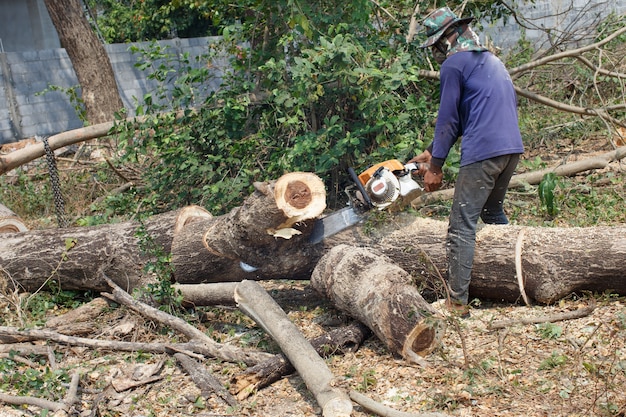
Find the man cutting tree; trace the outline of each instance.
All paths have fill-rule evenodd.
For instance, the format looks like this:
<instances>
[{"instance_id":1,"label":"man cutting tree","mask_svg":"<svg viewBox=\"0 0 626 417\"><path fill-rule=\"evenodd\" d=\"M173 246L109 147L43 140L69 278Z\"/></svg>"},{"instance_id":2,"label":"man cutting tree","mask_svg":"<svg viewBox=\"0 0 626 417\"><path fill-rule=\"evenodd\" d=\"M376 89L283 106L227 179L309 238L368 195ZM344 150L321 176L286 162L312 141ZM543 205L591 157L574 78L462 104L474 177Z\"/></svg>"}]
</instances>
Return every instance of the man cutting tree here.
<instances>
[{"instance_id":1,"label":"man cutting tree","mask_svg":"<svg viewBox=\"0 0 626 417\"><path fill-rule=\"evenodd\" d=\"M434 58L440 65L440 105L432 144L422 153L408 162L428 163L429 168L424 174L424 186L427 191L435 191L441 187L443 174L442 167L452 146L462 137L460 167L456 182L446 241L448 264L447 282L450 295L447 305L450 310L464 317L469 317L469 290L474 254L477 223L480 218L487 224L508 224L508 219L502 208L507 188L524 148L518 124L516 96L511 78L503 63L496 56L480 45L477 34L468 26L473 18L458 18L447 6L431 12L423 21L427 38L421 48L430 48Z\"/></svg>"}]
</instances>

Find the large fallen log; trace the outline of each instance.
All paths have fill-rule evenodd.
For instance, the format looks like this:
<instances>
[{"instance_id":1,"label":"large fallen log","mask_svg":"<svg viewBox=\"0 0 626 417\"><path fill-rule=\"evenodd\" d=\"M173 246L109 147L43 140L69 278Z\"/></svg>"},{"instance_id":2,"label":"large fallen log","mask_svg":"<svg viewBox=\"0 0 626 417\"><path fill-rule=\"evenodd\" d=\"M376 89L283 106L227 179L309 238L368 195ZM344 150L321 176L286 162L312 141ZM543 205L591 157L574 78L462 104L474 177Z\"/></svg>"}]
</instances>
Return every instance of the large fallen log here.
<instances>
[{"instance_id":1,"label":"large fallen log","mask_svg":"<svg viewBox=\"0 0 626 417\"><path fill-rule=\"evenodd\" d=\"M418 281L439 283L439 277L431 272L434 265L442 274L447 268L444 242L448 223L417 217L408 213L397 213L381 227L364 229L356 226L313 246L307 242L313 220L308 220L281 228L302 231L288 239L268 234L267 230L276 231L288 218L277 211L274 189L271 184L257 189L241 207L224 216L194 215L176 223L178 211L145 219L143 227L151 237L152 243L171 253L175 281L186 284L269 279L308 279L320 258L333 247L342 244L369 247L376 252L384 254ZM626 295L625 226L576 228L553 228L510 226L484 226L478 233L470 296L515 302L523 294L517 278L521 274L527 297L543 303L550 303L579 290L600 291L610 290ZM36 291L52 279L64 289L106 291L108 286L101 278L101 272L113 277L117 285L128 291L154 281L154 277L146 276L142 267L157 258L143 247L137 233L143 228L136 221L95 227L39 230L4 235L0 243L0 277L9 288L15 286L27 291ZM524 238L518 243L521 229L525 229ZM521 255L516 263L516 248ZM274 208L260 210L265 204Z\"/></svg>"},{"instance_id":2,"label":"large fallen log","mask_svg":"<svg viewBox=\"0 0 626 417\"><path fill-rule=\"evenodd\" d=\"M580 291L613 292L622 295L626 293L626 226L579 227L565 228L530 227L510 225L486 225L479 228L476 237L476 249L470 289L470 297L516 302L521 300L523 291L532 300L548 304ZM383 253L393 259L395 263L415 276L433 282L440 279L428 271L433 264L442 274L447 268L445 245L447 222L409 216L404 226L399 226L392 232L380 237L375 246ZM520 263L516 266L516 250L520 255ZM420 258L428 258L420 263ZM521 274L521 284L517 276Z\"/></svg>"},{"instance_id":3,"label":"large fallen log","mask_svg":"<svg viewBox=\"0 0 626 417\"><path fill-rule=\"evenodd\" d=\"M224 216L214 217L195 206L153 217L142 222L131 222L82 228L48 229L7 235L0 243L0 277L27 291L35 291L53 280L64 289L105 291L108 287L101 277L101 272L113 278L116 284L128 291L152 282L154 278L145 274L143 268L147 262L155 262L159 252L172 253L178 283L191 283L225 281L240 281L244 279L271 279L285 277L307 279L314 265L310 260L315 258L315 248L303 244L311 230L310 223L325 209L325 192L322 181L316 175L308 173L289 173L272 182L255 184L257 190L242 205Z\"/></svg>"},{"instance_id":4,"label":"large fallen log","mask_svg":"<svg viewBox=\"0 0 626 417\"><path fill-rule=\"evenodd\" d=\"M286 277L293 279L308 279L312 268L309 261L316 249L305 243L312 230L313 219L321 215L326 206L326 195L323 183L319 177L310 173L297 172L285 174L275 182L255 183L255 192L240 206L218 219L197 215L190 221L184 220L185 225L177 229L172 244L172 260L176 269L176 280L180 283L188 283L266 279L280 279Z\"/></svg>"},{"instance_id":5,"label":"large fallen log","mask_svg":"<svg viewBox=\"0 0 626 417\"><path fill-rule=\"evenodd\" d=\"M322 257L311 277L311 285L333 302L335 306L368 326L395 356L402 357L407 361L422 364L421 357L426 356L438 346L445 331L445 322L434 308L422 298L413 282L413 278L388 258L374 253L367 249L343 245L335 247Z\"/></svg>"},{"instance_id":6,"label":"large fallen log","mask_svg":"<svg viewBox=\"0 0 626 417\"><path fill-rule=\"evenodd\" d=\"M173 234L173 226L178 212L168 212L148 219L143 222L128 222L90 227L36 230L4 235L0 242L0 280L5 280L10 287L16 286L22 290L33 292L52 282L64 289L105 291L109 288L99 272L103 272L112 277L116 284L128 291L140 287L153 280L151 276L146 276L143 269L147 262L156 261L156 255L145 251L138 234L143 229L152 239L151 244L158 246L166 253L170 253Z\"/></svg>"}]
</instances>

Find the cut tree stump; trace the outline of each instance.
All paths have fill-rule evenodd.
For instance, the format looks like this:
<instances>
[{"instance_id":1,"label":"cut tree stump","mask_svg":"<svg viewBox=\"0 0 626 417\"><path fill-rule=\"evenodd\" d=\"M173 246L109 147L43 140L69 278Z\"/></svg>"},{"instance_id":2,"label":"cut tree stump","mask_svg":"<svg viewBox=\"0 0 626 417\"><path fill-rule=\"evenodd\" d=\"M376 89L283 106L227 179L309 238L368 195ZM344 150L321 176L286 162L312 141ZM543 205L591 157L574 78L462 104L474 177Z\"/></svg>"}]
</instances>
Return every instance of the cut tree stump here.
<instances>
[{"instance_id":1,"label":"cut tree stump","mask_svg":"<svg viewBox=\"0 0 626 417\"><path fill-rule=\"evenodd\" d=\"M390 258L376 254L365 248L359 248L343 245L339 245L330 250L319 262L311 277L311 285L319 292L331 300L335 307L345 312L368 326L374 333L388 348L393 355L400 356L410 362L422 364L422 358L438 347L445 330L445 321L435 309L422 298L408 273L393 263Z\"/></svg>"}]
</instances>

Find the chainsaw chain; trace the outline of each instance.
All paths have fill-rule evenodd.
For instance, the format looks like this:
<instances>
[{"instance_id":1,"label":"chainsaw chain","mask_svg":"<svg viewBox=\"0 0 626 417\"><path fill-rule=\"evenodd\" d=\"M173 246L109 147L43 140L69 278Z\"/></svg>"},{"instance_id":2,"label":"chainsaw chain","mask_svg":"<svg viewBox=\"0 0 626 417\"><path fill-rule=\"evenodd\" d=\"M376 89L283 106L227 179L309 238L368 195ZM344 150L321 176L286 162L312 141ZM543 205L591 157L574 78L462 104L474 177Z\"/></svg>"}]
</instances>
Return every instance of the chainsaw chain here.
<instances>
[{"instance_id":1,"label":"chainsaw chain","mask_svg":"<svg viewBox=\"0 0 626 417\"><path fill-rule=\"evenodd\" d=\"M65 204L61 189L57 166L55 156L49 145L47 137L43 137L43 142L49 174L50 180L54 201L56 217L57 217L57 223L60 228L64 228L68 226L68 222L65 213Z\"/></svg>"}]
</instances>

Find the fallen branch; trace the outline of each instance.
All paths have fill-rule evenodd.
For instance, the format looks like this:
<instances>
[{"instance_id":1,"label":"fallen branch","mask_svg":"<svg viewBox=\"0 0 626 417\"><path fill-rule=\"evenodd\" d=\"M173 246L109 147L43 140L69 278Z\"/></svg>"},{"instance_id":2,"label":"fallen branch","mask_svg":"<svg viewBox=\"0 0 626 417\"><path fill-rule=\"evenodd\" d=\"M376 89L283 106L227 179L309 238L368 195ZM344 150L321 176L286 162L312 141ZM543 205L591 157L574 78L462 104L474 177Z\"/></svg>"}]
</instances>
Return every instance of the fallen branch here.
<instances>
[{"instance_id":1,"label":"fallen branch","mask_svg":"<svg viewBox=\"0 0 626 417\"><path fill-rule=\"evenodd\" d=\"M237 405L237 401L222 385L206 368L188 356L181 353L176 353L174 356L183 368L189 375L197 387L200 389L202 397L208 399L213 392L215 394L220 398L226 402L229 406L233 407Z\"/></svg>"},{"instance_id":2,"label":"fallen branch","mask_svg":"<svg viewBox=\"0 0 626 417\"><path fill-rule=\"evenodd\" d=\"M113 290L111 297L114 301L124 305L145 317L156 321L180 332L189 338L191 342L205 346L206 350L211 356L222 359L229 362L242 362L248 364L255 364L272 356L268 353L252 352L248 352L233 346L224 345L216 342L201 331L180 318L171 315L133 299L128 293L123 290L109 278L105 276L103 277ZM103 294L104 296L109 297L109 295Z\"/></svg>"},{"instance_id":3,"label":"fallen branch","mask_svg":"<svg viewBox=\"0 0 626 417\"><path fill-rule=\"evenodd\" d=\"M24 405L31 405L45 410L54 411L52 412L63 411L68 412L73 405L79 401L77 394L80 377L80 373L73 373L70 385L64 400L60 402L56 402L34 397L26 396L16 396L0 393L0 402L3 402L7 404L23 406Z\"/></svg>"},{"instance_id":4,"label":"fallen branch","mask_svg":"<svg viewBox=\"0 0 626 417\"><path fill-rule=\"evenodd\" d=\"M535 185L540 183L545 175L549 173L553 173L558 176L573 176L581 172L596 169L603 169L611 162L626 158L626 147L620 147L620 148L602 155L554 167L513 176L509 184L509 188L515 188L527 185ZM454 188L447 189L423 194L411 202L411 206L416 209L423 206L439 201L443 201L452 199L454 194Z\"/></svg>"},{"instance_id":5,"label":"fallen branch","mask_svg":"<svg viewBox=\"0 0 626 417\"><path fill-rule=\"evenodd\" d=\"M252 393L270 385L281 378L294 372L296 370L284 354L278 354L267 360L247 369L241 374L234 376L231 380L232 386L231 390L236 394L239 400L245 399ZM310 343L318 354L322 357L356 351L363 342L372 332L361 322L355 322L350 325L335 329L310 341Z\"/></svg>"},{"instance_id":6,"label":"fallen branch","mask_svg":"<svg viewBox=\"0 0 626 417\"><path fill-rule=\"evenodd\" d=\"M355 391L350 391L349 394L351 399L360 405L368 411L383 417L448 417L448 414L425 412L427 413L411 413L398 411L379 403L366 396Z\"/></svg>"},{"instance_id":7,"label":"fallen branch","mask_svg":"<svg viewBox=\"0 0 626 417\"><path fill-rule=\"evenodd\" d=\"M523 324L528 324L551 323L561 321L576 319L588 316L590 314L595 310L595 303L589 306L572 311L556 314L534 317L498 321L490 323L487 328L490 330L496 330L510 327L514 325Z\"/></svg>"},{"instance_id":8,"label":"fallen branch","mask_svg":"<svg viewBox=\"0 0 626 417\"><path fill-rule=\"evenodd\" d=\"M324 417L349 417L352 412L352 405L347 394L332 386L334 377L324 361L291 321L280 307L264 289L257 282L245 280L235 290L235 299L240 309L259 324L278 344L285 355L290 361L298 372L322 409Z\"/></svg>"}]
</instances>

